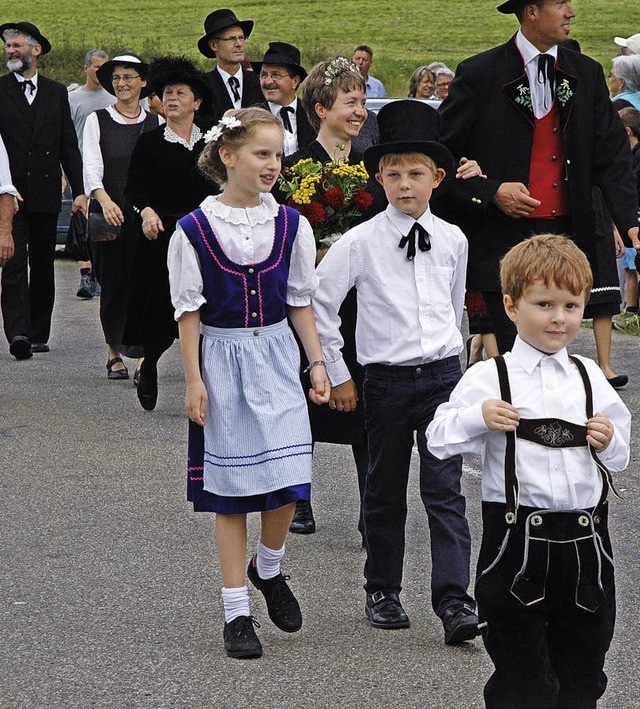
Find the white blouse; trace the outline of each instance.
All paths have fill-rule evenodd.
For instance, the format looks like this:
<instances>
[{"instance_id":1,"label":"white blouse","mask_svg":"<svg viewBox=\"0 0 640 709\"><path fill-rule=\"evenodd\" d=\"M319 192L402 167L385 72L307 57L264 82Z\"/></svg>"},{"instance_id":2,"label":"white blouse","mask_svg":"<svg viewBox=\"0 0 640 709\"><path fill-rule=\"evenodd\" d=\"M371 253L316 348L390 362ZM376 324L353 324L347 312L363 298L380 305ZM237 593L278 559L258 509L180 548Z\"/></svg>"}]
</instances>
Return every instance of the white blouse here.
<instances>
[{"instance_id":1,"label":"white blouse","mask_svg":"<svg viewBox=\"0 0 640 709\"><path fill-rule=\"evenodd\" d=\"M260 206L245 208L232 208L219 201L219 196L208 196L200 206L212 228L225 255L232 261L240 265L259 263L267 258L272 250L274 238L274 221L280 206L270 193L263 193ZM197 311L206 301L203 295L203 282L197 253L181 227L177 225L171 238L168 253L168 264L171 295L177 321L184 312ZM312 296L317 287L318 281L315 270L316 245L311 226L305 217L300 216L298 231L292 249L287 287L287 305L298 307L310 305Z\"/></svg>"}]
</instances>

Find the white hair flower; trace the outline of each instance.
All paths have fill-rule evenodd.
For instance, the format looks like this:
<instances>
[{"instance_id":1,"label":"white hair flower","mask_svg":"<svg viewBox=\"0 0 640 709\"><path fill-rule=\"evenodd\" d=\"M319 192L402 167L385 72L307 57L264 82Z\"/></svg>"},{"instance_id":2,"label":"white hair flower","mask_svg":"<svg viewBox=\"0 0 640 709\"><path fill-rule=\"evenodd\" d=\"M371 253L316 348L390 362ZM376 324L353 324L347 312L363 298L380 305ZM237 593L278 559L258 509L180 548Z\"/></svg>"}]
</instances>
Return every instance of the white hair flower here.
<instances>
[{"instance_id":1,"label":"white hair flower","mask_svg":"<svg viewBox=\"0 0 640 709\"><path fill-rule=\"evenodd\" d=\"M217 125L214 126L204 134L204 141L207 143L214 141L215 142L219 140L225 130L231 130L242 126L242 124L240 120L234 116L225 116L220 119Z\"/></svg>"},{"instance_id":2,"label":"white hair flower","mask_svg":"<svg viewBox=\"0 0 640 709\"><path fill-rule=\"evenodd\" d=\"M219 126L221 124L226 128L230 130L242 126L241 121L237 117L233 116L223 116L219 122Z\"/></svg>"},{"instance_id":3,"label":"white hair flower","mask_svg":"<svg viewBox=\"0 0 640 709\"><path fill-rule=\"evenodd\" d=\"M222 133L222 129L218 124L207 131L204 135L204 140L206 144L212 141L217 141L220 137Z\"/></svg>"}]
</instances>

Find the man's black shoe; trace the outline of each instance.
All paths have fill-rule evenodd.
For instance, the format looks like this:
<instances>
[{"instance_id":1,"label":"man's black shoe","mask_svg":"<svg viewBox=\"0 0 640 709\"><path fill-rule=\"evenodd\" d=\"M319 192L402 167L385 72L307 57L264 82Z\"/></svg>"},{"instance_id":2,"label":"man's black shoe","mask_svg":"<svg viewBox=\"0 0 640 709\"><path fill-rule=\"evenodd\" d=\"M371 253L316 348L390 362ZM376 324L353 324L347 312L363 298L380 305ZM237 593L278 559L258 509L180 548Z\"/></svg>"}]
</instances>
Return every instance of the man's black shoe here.
<instances>
[{"instance_id":1,"label":"man's black shoe","mask_svg":"<svg viewBox=\"0 0 640 709\"><path fill-rule=\"evenodd\" d=\"M310 501L300 500L296 504L296 508L292 522L289 529L290 533L303 534L311 534L316 532L316 525Z\"/></svg>"},{"instance_id":2,"label":"man's black shoe","mask_svg":"<svg viewBox=\"0 0 640 709\"><path fill-rule=\"evenodd\" d=\"M143 408L148 411L154 410L157 402L158 394L158 381L157 370L155 367L149 372L143 363L141 367L137 372L139 372L139 380L137 384L137 396Z\"/></svg>"},{"instance_id":3,"label":"man's black shoe","mask_svg":"<svg viewBox=\"0 0 640 709\"><path fill-rule=\"evenodd\" d=\"M18 335L11 339L9 350L12 356L19 360L26 359L32 357L31 344L29 340L26 336Z\"/></svg>"},{"instance_id":4,"label":"man's black shoe","mask_svg":"<svg viewBox=\"0 0 640 709\"><path fill-rule=\"evenodd\" d=\"M255 632L254 625L260 628L260 624L251 616L240 616L225 624L223 634L225 651L229 657L241 659L257 658L262 656L263 652L260 641Z\"/></svg>"},{"instance_id":5,"label":"man's black shoe","mask_svg":"<svg viewBox=\"0 0 640 709\"><path fill-rule=\"evenodd\" d=\"M373 593L368 593L366 601L365 610L370 623L373 627L387 629L398 629L410 627L410 621L401 604L397 593L377 591Z\"/></svg>"},{"instance_id":6,"label":"man's black shoe","mask_svg":"<svg viewBox=\"0 0 640 709\"><path fill-rule=\"evenodd\" d=\"M252 583L264 596L267 606L268 614L273 623L280 629L286 632L296 632L302 627L302 616L299 604L293 593L286 582L291 578L280 573L272 579L262 579L258 574L254 556L249 563L247 570L248 577Z\"/></svg>"},{"instance_id":7,"label":"man's black shoe","mask_svg":"<svg viewBox=\"0 0 640 709\"><path fill-rule=\"evenodd\" d=\"M46 353L50 352L50 346L46 343L39 343L33 342L30 347L32 353Z\"/></svg>"},{"instance_id":8,"label":"man's black shoe","mask_svg":"<svg viewBox=\"0 0 640 709\"><path fill-rule=\"evenodd\" d=\"M467 605L463 605L459 607L451 607L446 609L442 617L445 634L445 644L452 645L471 640L481 634L478 626L479 620L473 609Z\"/></svg>"}]
</instances>

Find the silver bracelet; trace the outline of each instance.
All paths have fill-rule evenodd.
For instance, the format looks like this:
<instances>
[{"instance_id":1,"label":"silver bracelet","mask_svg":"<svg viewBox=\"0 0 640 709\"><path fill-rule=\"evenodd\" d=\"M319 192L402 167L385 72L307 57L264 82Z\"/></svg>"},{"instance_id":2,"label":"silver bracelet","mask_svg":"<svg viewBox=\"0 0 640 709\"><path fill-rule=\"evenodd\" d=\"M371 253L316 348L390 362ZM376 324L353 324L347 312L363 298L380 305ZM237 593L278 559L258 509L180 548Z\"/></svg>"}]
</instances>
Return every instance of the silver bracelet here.
<instances>
[{"instance_id":1,"label":"silver bracelet","mask_svg":"<svg viewBox=\"0 0 640 709\"><path fill-rule=\"evenodd\" d=\"M322 365L326 367L326 362L323 360L316 360L312 362L311 362L304 371L305 374L310 372L312 368L313 368L318 365Z\"/></svg>"}]
</instances>

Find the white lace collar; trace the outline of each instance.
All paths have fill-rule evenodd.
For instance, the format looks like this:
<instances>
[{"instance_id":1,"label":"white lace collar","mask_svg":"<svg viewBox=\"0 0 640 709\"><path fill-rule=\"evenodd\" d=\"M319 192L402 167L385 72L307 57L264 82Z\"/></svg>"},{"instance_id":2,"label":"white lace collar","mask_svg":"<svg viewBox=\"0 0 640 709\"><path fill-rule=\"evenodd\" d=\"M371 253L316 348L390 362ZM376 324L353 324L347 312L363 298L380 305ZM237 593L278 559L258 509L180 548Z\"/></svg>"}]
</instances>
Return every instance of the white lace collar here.
<instances>
[{"instance_id":1,"label":"white lace collar","mask_svg":"<svg viewBox=\"0 0 640 709\"><path fill-rule=\"evenodd\" d=\"M198 126L194 124L192 125L191 134L188 142L177 134L166 123L164 131L164 138L167 142L180 144L190 151L192 151L195 144L202 136L202 132Z\"/></svg>"},{"instance_id":2,"label":"white lace collar","mask_svg":"<svg viewBox=\"0 0 640 709\"><path fill-rule=\"evenodd\" d=\"M261 203L257 207L241 208L237 208L226 205L219 201L219 195L209 196L202 202L201 207L206 216L214 216L220 218L228 223L237 225L241 224L248 225L252 227L266 222L276 217L279 209L279 205L271 193L260 193Z\"/></svg>"}]
</instances>

